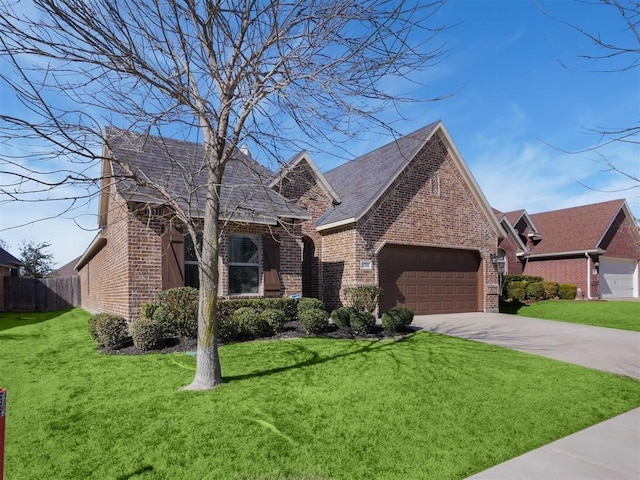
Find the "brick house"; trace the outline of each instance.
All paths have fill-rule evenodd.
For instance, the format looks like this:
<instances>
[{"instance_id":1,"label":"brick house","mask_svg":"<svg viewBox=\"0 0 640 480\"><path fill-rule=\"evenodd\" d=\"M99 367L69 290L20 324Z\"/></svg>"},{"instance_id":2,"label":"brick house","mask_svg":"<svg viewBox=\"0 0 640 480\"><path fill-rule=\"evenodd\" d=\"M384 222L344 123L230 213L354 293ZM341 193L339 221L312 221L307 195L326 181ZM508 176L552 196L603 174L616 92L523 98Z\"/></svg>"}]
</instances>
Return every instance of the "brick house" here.
<instances>
[{"instance_id":1,"label":"brick house","mask_svg":"<svg viewBox=\"0 0 640 480\"><path fill-rule=\"evenodd\" d=\"M302 294L322 299L330 310L344 303L344 287L366 284L380 285L385 291L380 308L382 312L397 304L409 305L417 314L472 311L496 311L498 306L497 270L490 260L504 232L441 121L436 122L323 174L308 153L302 152L290 159L278 172L271 172L240 151L228 167L223 180L222 217L227 229L221 239L219 295L224 297ZM137 317L141 303L153 301L160 290L179 285L192 285L197 271L188 237L171 217L169 208L155 201L151 192L135 187L131 182L119 181L103 185L99 219L101 231L77 264L82 284L82 306L92 311L109 311L133 320ZM198 145L110 130L111 140L104 156L118 161L104 161L105 172L120 178L119 164L125 161L148 176L179 181L166 158L171 157L194 163L202 156ZM198 181L185 188L183 201L198 215Z\"/></svg>"},{"instance_id":2,"label":"brick house","mask_svg":"<svg viewBox=\"0 0 640 480\"><path fill-rule=\"evenodd\" d=\"M507 234L499 245L507 259L507 273L540 276L547 280L575 284L580 289L579 297L587 299L598 298L638 298L640 289L638 274L640 258L640 233L626 201L621 199L612 201L528 215L526 211L520 210L503 214L495 211Z\"/></svg>"},{"instance_id":3,"label":"brick house","mask_svg":"<svg viewBox=\"0 0 640 480\"><path fill-rule=\"evenodd\" d=\"M0 311L5 311L4 281L5 277L19 277L19 269L23 264L22 262L4 249L0 247Z\"/></svg>"}]
</instances>

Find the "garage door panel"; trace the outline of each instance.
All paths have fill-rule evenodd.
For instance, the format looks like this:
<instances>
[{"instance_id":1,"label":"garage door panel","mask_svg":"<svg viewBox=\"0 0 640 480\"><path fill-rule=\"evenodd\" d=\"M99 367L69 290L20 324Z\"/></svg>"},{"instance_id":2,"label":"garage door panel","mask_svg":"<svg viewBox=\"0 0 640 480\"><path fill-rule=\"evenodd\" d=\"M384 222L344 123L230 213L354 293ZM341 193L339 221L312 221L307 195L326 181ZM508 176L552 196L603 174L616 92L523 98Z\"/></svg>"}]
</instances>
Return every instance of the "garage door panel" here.
<instances>
[{"instance_id":1,"label":"garage door panel","mask_svg":"<svg viewBox=\"0 0 640 480\"><path fill-rule=\"evenodd\" d=\"M637 270L638 261L634 259L626 259L611 257L600 257L600 265L599 269L600 277L600 291L603 298L631 298L639 296L637 287L638 283Z\"/></svg>"},{"instance_id":2,"label":"garage door panel","mask_svg":"<svg viewBox=\"0 0 640 480\"><path fill-rule=\"evenodd\" d=\"M398 304L405 305L419 314L478 311L478 291L480 258L477 252L421 247L387 246L379 254L379 271L380 285L384 291L380 309L384 311Z\"/></svg>"}]
</instances>

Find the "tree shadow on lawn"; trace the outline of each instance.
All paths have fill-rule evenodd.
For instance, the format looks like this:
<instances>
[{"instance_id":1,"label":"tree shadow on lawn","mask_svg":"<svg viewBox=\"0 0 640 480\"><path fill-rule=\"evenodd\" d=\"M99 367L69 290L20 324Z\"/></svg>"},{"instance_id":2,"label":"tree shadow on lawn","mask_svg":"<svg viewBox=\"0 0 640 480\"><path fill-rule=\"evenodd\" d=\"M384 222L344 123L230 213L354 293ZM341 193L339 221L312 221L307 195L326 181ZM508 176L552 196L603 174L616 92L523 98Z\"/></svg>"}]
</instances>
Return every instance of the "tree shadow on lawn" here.
<instances>
[{"instance_id":1,"label":"tree shadow on lawn","mask_svg":"<svg viewBox=\"0 0 640 480\"><path fill-rule=\"evenodd\" d=\"M29 325L41 323L48 321L65 314L73 309L64 309L66 310L61 310L49 312L6 312L0 313L0 332L14 328Z\"/></svg>"},{"instance_id":2,"label":"tree shadow on lawn","mask_svg":"<svg viewBox=\"0 0 640 480\"><path fill-rule=\"evenodd\" d=\"M302 353L311 357L307 359L290 365L263 370L258 372L237 375L225 376L222 382L227 383L234 381L245 380L277 374L292 370L327 363L342 358L374 352L382 351L387 349L398 343L408 341L415 335L416 331L409 331L396 338L390 338L362 341L363 344L358 348L354 350L350 349L347 351L327 356L322 356L317 352L310 349L299 343L290 342L290 346L296 349L296 353ZM323 340L332 340L326 338ZM322 340L321 337L316 339Z\"/></svg>"}]
</instances>

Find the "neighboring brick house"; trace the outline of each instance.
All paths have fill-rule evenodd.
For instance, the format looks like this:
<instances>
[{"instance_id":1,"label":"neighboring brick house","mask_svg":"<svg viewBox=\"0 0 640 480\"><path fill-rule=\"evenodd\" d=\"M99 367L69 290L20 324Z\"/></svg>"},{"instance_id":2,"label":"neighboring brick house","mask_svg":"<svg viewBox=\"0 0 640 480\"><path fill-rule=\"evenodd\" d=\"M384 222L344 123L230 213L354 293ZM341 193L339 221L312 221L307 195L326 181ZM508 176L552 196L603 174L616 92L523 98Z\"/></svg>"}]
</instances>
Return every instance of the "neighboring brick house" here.
<instances>
[{"instance_id":1,"label":"neighboring brick house","mask_svg":"<svg viewBox=\"0 0 640 480\"><path fill-rule=\"evenodd\" d=\"M7 277L19 277L19 269L23 264L21 261L2 248L0 246L0 311L5 311L4 278Z\"/></svg>"},{"instance_id":2,"label":"neighboring brick house","mask_svg":"<svg viewBox=\"0 0 640 480\"><path fill-rule=\"evenodd\" d=\"M366 284L380 285L385 292L380 305L383 311L397 304L409 305L417 314L474 311L498 311L498 274L491 259L504 232L442 123L436 122L323 174L305 151L295 156L274 174L243 154L228 165L223 182L223 219L230 222L221 242L220 296L298 294L321 298L330 310L344 303L344 287ZM161 289L192 283L194 270L188 238L184 237L179 224L171 220L170 212L149 195L125 181L104 185L100 206L100 233L76 265L81 275L83 306L91 311L110 311L135 320L141 303L152 301ZM108 155L133 164L154 178L171 177L177 181L164 157L172 156L194 162L201 154L199 145L134 135L110 129L111 139ZM254 284L246 290L238 289L233 268L255 268ZM251 257L251 265L237 265L231 252L239 249ZM189 190L192 196L187 202L198 215L197 188ZM118 176L117 163L104 161L105 172Z\"/></svg>"},{"instance_id":3,"label":"neighboring brick house","mask_svg":"<svg viewBox=\"0 0 640 480\"><path fill-rule=\"evenodd\" d=\"M516 236L508 234L498 247L506 251L507 259L517 258L518 267L508 268L508 273L520 273L542 277L547 280L575 284L580 290L579 297L587 299L600 298L638 298L640 289L638 274L640 258L640 233L626 201L621 199L612 201L528 215L523 209L498 216L504 227L505 221Z\"/></svg>"}]
</instances>

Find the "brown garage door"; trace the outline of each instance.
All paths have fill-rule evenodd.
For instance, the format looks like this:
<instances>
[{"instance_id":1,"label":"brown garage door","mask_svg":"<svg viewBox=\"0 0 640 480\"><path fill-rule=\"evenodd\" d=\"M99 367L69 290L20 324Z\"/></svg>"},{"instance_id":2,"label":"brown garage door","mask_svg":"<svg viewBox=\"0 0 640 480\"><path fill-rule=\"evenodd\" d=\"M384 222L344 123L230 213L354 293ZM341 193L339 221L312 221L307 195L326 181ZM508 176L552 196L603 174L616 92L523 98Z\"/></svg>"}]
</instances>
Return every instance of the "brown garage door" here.
<instances>
[{"instance_id":1,"label":"brown garage door","mask_svg":"<svg viewBox=\"0 0 640 480\"><path fill-rule=\"evenodd\" d=\"M384 291L380 306L382 312L397 305L404 305L410 308L417 314L455 313L479 311L478 304L479 274L480 257L477 252L449 249L387 245L379 252L379 271L380 285Z\"/></svg>"}]
</instances>

